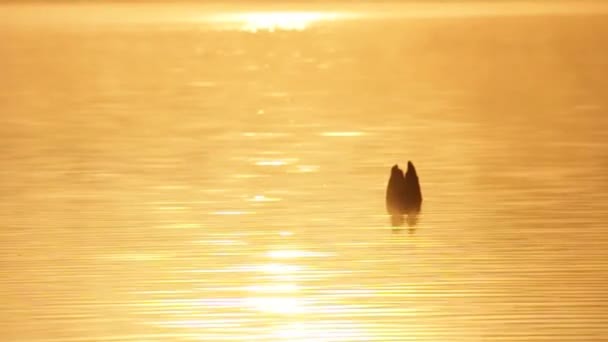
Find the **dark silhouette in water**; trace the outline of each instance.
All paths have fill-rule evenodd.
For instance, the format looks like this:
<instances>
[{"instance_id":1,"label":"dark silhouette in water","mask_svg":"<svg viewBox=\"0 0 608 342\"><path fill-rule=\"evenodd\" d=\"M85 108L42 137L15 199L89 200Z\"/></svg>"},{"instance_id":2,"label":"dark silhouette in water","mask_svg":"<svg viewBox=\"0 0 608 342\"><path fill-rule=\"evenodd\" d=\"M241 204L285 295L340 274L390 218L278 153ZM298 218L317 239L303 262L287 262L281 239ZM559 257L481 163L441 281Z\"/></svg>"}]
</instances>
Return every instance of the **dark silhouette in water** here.
<instances>
[{"instance_id":1,"label":"dark silhouette in water","mask_svg":"<svg viewBox=\"0 0 608 342\"><path fill-rule=\"evenodd\" d=\"M419 212L421 207L422 202L422 198L418 175L413 164L408 160L408 166L407 171L404 178L405 183L404 206L406 213Z\"/></svg>"},{"instance_id":2,"label":"dark silhouette in water","mask_svg":"<svg viewBox=\"0 0 608 342\"><path fill-rule=\"evenodd\" d=\"M413 164L408 160L408 167L405 175L398 165L394 165L391 170L391 175L388 184L386 194L386 205L387 211L391 216L391 222L393 226L399 226L403 224L403 215L408 215L407 222L409 226L414 226L417 222L417 216L421 208L422 198L418 175Z\"/></svg>"},{"instance_id":3,"label":"dark silhouette in water","mask_svg":"<svg viewBox=\"0 0 608 342\"><path fill-rule=\"evenodd\" d=\"M392 215L402 215L405 205L404 201L405 197L405 179L403 171L397 166L399 165L394 165L391 170L391 175L388 184L386 194L386 204L387 212Z\"/></svg>"}]
</instances>

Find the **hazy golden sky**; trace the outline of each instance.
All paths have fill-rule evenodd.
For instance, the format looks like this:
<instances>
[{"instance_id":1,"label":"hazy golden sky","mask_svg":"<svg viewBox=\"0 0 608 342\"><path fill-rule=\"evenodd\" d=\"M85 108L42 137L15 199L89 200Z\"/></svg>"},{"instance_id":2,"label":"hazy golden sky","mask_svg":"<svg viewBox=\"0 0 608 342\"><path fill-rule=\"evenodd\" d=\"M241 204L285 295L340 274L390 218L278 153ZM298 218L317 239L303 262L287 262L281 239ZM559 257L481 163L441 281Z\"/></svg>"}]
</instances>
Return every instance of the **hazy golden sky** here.
<instances>
[{"instance_id":1,"label":"hazy golden sky","mask_svg":"<svg viewBox=\"0 0 608 342\"><path fill-rule=\"evenodd\" d=\"M583 1L562 0L558 1L540 0L517 1L507 0L481 1L442 0L396 1L385 1L333 0L329 1L311 0L292 0L288 1L270 0L256 0L248 1L228 0L224 1L160 0L131 1L117 0L104 1L98 0L69 0L65 1L33 0L18 1L8 0L0 0L0 25L35 26L51 25L55 26L76 25L123 24L157 23L162 22L203 22L223 20L230 21L234 13L265 13L304 12L327 13L345 18L425 18L440 17L549 15L592 14L608 13L608 1L587 0Z\"/></svg>"}]
</instances>

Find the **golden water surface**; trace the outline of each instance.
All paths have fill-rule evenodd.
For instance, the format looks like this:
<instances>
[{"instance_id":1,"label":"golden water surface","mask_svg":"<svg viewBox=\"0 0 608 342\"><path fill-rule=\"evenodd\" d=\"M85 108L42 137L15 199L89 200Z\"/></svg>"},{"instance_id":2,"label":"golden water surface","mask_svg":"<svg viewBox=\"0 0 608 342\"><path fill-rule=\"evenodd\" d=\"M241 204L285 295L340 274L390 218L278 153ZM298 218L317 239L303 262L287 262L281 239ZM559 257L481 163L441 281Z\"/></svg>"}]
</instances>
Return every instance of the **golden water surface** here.
<instances>
[{"instance_id":1,"label":"golden water surface","mask_svg":"<svg viewBox=\"0 0 608 342\"><path fill-rule=\"evenodd\" d=\"M509 12L509 16L476 11L448 15L443 11L406 15L365 16L366 12L225 12L212 8L199 17L176 9L147 11L140 21L120 18L131 10L106 8L3 5L0 11L0 118L0 340L5 341L380 341L599 341L608 338L608 18L600 13ZM416 164L425 200L416 226L392 228L384 206L384 192L392 164Z\"/></svg>"}]
</instances>

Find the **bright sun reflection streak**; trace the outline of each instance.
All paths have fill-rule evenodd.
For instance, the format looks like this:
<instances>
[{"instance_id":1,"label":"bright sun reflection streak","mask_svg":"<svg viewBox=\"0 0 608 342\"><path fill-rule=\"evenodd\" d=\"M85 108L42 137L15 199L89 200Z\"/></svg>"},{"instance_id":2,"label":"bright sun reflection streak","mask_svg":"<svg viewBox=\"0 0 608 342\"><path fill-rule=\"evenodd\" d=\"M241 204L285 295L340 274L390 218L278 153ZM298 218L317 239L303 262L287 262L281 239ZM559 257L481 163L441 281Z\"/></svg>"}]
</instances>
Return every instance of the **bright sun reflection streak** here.
<instances>
[{"instance_id":1,"label":"bright sun reflection streak","mask_svg":"<svg viewBox=\"0 0 608 342\"><path fill-rule=\"evenodd\" d=\"M289 274L298 272L300 269L300 267L294 265L272 264L267 264L259 267L259 270L264 273L279 274Z\"/></svg>"},{"instance_id":2,"label":"bright sun reflection streak","mask_svg":"<svg viewBox=\"0 0 608 342\"><path fill-rule=\"evenodd\" d=\"M278 198L267 197L263 195L257 195L252 198L247 199L247 201L254 202L276 202L281 200Z\"/></svg>"},{"instance_id":3,"label":"bright sun reflection streak","mask_svg":"<svg viewBox=\"0 0 608 342\"><path fill-rule=\"evenodd\" d=\"M255 159L250 159L255 162L254 163L255 165L260 166L283 166L285 165L294 163L299 161L299 159L297 158L290 158L272 159L274 160L268 159L261 159L253 158Z\"/></svg>"},{"instance_id":4,"label":"bright sun reflection streak","mask_svg":"<svg viewBox=\"0 0 608 342\"><path fill-rule=\"evenodd\" d=\"M330 254L324 253L306 251L292 250L277 250L273 251L266 252L267 257L272 258L280 258L278 259L286 258L290 258L313 257L321 257L330 256Z\"/></svg>"},{"instance_id":5,"label":"bright sun reflection streak","mask_svg":"<svg viewBox=\"0 0 608 342\"><path fill-rule=\"evenodd\" d=\"M278 284L274 285L267 285L251 286L246 289L252 292L275 293L291 293L299 291L299 287L294 284Z\"/></svg>"},{"instance_id":6,"label":"bright sun reflection streak","mask_svg":"<svg viewBox=\"0 0 608 342\"><path fill-rule=\"evenodd\" d=\"M248 298L246 301L246 305L258 311L271 313L284 314L288 314L301 313L305 312L305 306L301 303L301 299L293 297L256 297L254 298Z\"/></svg>"},{"instance_id":7,"label":"bright sun reflection streak","mask_svg":"<svg viewBox=\"0 0 608 342\"><path fill-rule=\"evenodd\" d=\"M277 160L273 160L269 161L259 161L255 163L256 165L261 166L279 166L286 165L286 163L285 161Z\"/></svg>"},{"instance_id":8,"label":"bright sun reflection streak","mask_svg":"<svg viewBox=\"0 0 608 342\"><path fill-rule=\"evenodd\" d=\"M229 22L239 23L241 30L255 33L261 31L274 32L278 30L293 31L301 31L307 28L313 23L321 21L332 21L344 17L344 14L325 12L248 12L246 13L239 13L219 15L215 19L221 22Z\"/></svg>"}]
</instances>

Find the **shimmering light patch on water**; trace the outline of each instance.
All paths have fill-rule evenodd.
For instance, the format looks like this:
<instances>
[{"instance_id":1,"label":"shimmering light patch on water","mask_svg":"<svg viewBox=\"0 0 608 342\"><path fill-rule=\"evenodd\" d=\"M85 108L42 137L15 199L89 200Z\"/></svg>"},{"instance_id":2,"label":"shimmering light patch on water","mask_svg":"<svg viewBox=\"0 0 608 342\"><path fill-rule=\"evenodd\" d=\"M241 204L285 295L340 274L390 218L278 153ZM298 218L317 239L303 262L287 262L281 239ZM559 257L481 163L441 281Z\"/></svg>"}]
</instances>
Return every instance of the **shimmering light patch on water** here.
<instances>
[{"instance_id":1,"label":"shimmering light patch on water","mask_svg":"<svg viewBox=\"0 0 608 342\"><path fill-rule=\"evenodd\" d=\"M247 211L216 211L212 213L215 215L245 215L252 214L255 212Z\"/></svg>"},{"instance_id":2,"label":"shimmering light patch on water","mask_svg":"<svg viewBox=\"0 0 608 342\"><path fill-rule=\"evenodd\" d=\"M279 232L279 235L282 236L292 236L293 234L293 232L287 231L283 231Z\"/></svg>"},{"instance_id":3,"label":"shimmering light patch on water","mask_svg":"<svg viewBox=\"0 0 608 342\"><path fill-rule=\"evenodd\" d=\"M255 165L264 166L280 166L285 165L288 163L282 160L264 160L266 161L261 161L255 162Z\"/></svg>"},{"instance_id":4,"label":"shimmering light patch on water","mask_svg":"<svg viewBox=\"0 0 608 342\"><path fill-rule=\"evenodd\" d=\"M271 284L269 285L256 285L247 287L247 290L252 292L275 293L291 293L296 292L300 290L299 286L295 284Z\"/></svg>"},{"instance_id":5,"label":"shimmering light patch on water","mask_svg":"<svg viewBox=\"0 0 608 342\"><path fill-rule=\"evenodd\" d=\"M158 210L169 211L181 211L189 209L189 207L185 206L158 206L157 208Z\"/></svg>"},{"instance_id":6,"label":"shimmering light patch on water","mask_svg":"<svg viewBox=\"0 0 608 342\"><path fill-rule=\"evenodd\" d=\"M298 172L303 173L307 173L318 172L320 167L321 166L315 165L298 165L297 167L296 165L297 171Z\"/></svg>"},{"instance_id":7,"label":"shimmering light patch on water","mask_svg":"<svg viewBox=\"0 0 608 342\"><path fill-rule=\"evenodd\" d=\"M298 161L298 159L296 158L282 158L284 159L263 160L258 160L254 162L255 165L262 166L282 166L294 163Z\"/></svg>"},{"instance_id":8,"label":"shimmering light patch on water","mask_svg":"<svg viewBox=\"0 0 608 342\"><path fill-rule=\"evenodd\" d=\"M302 270L302 267L294 265L276 264L267 264L257 267L258 272L259 271L260 271L264 273L279 274L292 273L296 273Z\"/></svg>"},{"instance_id":9,"label":"shimmering light patch on water","mask_svg":"<svg viewBox=\"0 0 608 342\"><path fill-rule=\"evenodd\" d=\"M321 133L321 136L330 137L355 137L365 135L365 133L364 132L352 131L346 131L342 132L325 132Z\"/></svg>"},{"instance_id":10,"label":"shimmering light patch on water","mask_svg":"<svg viewBox=\"0 0 608 342\"><path fill-rule=\"evenodd\" d=\"M328 253L313 252L309 251L291 250L276 250L274 251L270 251L266 253L266 256L270 258L278 258L278 259L312 257L323 257L332 256L332 254Z\"/></svg>"},{"instance_id":11,"label":"shimmering light patch on water","mask_svg":"<svg viewBox=\"0 0 608 342\"><path fill-rule=\"evenodd\" d=\"M247 298L245 305L257 311L270 313L283 314L293 314L306 312L306 307L303 302L305 301L301 298L289 297L256 297L252 298Z\"/></svg>"},{"instance_id":12,"label":"shimmering light patch on water","mask_svg":"<svg viewBox=\"0 0 608 342\"><path fill-rule=\"evenodd\" d=\"M281 200L278 198L271 197L267 197L263 195L257 195L253 197L246 200L252 202L277 202Z\"/></svg>"}]
</instances>

